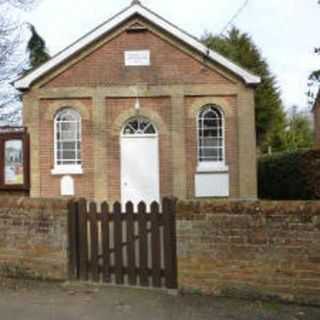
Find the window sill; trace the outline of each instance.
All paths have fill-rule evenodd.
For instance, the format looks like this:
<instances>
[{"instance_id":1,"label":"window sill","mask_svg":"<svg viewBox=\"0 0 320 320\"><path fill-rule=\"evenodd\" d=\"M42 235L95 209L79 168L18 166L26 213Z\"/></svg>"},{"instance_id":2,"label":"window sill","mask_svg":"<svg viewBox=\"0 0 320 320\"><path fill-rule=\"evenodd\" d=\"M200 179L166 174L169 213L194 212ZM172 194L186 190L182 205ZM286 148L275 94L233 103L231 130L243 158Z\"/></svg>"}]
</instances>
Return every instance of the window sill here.
<instances>
[{"instance_id":1,"label":"window sill","mask_svg":"<svg viewBox=\"0 0 320 320\"><path fill-rule=\"evenodd\" d=\"M54 175L82 175L83 173L83 169L81 165L71 165L69 166L58 166L51 170L51 174Z\"/></svg>"},{"instance_id":2,"label":"window sill","mask_svg":"<svg viewBox=\"0 0 320 320\"><path fill-rule=\"evenodd\" d=\"M224 173L228 173L229 171L229 166L225 165L225 163L206 162L201 162L203 163L199 163L197 169L197 173L210 173L215 172Z\"/></svg>"}]
</instances>

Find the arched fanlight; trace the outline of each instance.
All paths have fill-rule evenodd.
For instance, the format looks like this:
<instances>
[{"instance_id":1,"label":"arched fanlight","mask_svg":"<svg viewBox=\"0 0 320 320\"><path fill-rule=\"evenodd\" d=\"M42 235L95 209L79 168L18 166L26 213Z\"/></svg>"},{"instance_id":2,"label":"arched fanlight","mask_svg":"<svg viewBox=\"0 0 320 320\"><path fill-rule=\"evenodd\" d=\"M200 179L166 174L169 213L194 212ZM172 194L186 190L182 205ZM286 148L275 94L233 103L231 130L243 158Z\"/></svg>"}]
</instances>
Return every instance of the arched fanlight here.
<instances>
[{"instance_id":1,"label":"arched fanlight","mask_svg":"<svg viewBox=\"0 0 320 320\"><path fill-rule=\"evenodd\" d=\"M155 127L150 120L141 117L137 117L128 121L123 130L123 135L153 135L157 134L157 131Z\"/></svg>"}]
</instances>

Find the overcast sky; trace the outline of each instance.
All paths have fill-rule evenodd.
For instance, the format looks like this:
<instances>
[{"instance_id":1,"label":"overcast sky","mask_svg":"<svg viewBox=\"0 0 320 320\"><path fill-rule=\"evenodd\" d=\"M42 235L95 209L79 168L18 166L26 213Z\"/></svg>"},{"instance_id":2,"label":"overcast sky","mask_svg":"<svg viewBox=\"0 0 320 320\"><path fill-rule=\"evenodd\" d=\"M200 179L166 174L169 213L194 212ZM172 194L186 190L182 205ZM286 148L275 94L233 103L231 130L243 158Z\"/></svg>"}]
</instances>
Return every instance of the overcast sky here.
<instances>
[{"instance_id":1,"label":"overcast sky","mask_svg":"<svg viewBox=\"0 0 320 320\"><path fill-rule=\"evenodd\" d=\"M302 108L307 107L307 100L305 94L307 90L307 78L311 71L320 67L320 57L314 56L313 49L316 45L320 46L320 5L317 5L317 0L251 0L234 23L237 27L250 34L270 64L272 71L276 75L281 90L284 103L287 108L294 104ZM46 41L51 54L55 53L131 3L131 0L119 0L115 1L101 0L42 0L34 10L25 14L25 19L34 24L41 35ZM143 4L197 37L201 37L205 31L219 34L225 25L245 0L142 0Z\"/></svg>"}]
</instances>

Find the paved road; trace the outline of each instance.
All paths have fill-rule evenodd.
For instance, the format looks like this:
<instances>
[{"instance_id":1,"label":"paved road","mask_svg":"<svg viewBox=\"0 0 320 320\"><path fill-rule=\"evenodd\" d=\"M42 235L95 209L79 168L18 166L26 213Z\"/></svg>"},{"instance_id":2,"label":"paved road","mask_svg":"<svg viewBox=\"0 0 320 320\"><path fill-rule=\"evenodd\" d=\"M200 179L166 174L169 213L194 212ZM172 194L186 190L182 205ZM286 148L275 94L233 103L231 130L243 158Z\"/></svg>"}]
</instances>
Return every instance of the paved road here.
<instances>
[{"instance_id":1,"label":"paved road","mask_svg":"<svg viewBox=\"0 0 320 320\"><path fill-rule=\"evenodd\" d=\"M187 295L183 296L171 296L163 292L156 292L151 290L104 287L98 287L83 285L62 285L42 283L18 283L2 285L0 289L0 320L7 320L101 320L109 319L116 320L120 319L143 320L238 320L320 320L320 308L316 308L275 304L218 298L213 298Z\"/></svg>"}]
</instances>

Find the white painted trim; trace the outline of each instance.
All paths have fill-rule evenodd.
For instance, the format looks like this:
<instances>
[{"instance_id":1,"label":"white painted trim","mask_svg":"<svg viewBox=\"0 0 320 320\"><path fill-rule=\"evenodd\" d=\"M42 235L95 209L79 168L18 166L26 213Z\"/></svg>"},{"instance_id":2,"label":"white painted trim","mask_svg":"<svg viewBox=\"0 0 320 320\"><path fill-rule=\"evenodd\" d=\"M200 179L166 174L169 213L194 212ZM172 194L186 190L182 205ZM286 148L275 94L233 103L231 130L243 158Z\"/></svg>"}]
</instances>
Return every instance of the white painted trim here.
<instances>
[{"instance_id":1,"label":"white painted trim","mask_svg":"<svg viewBox=\"0 0 320 320\"><path fill-rule=\"evenodd\" d=\"M59 174L57 175L64 174L81 174L83 173L82 169L82 165L74 165L76 164L68 165L58 165L57 152L57 119L61 113L68 109L72 110L73 112L78 114L80 123L79 124L79 130L80 138L78 142L80 142L80 151L81 153L82 144L82 120L81 115L78 110L74 109L73 107L67 106L68 107L63 107L57 111L53 121L54 123L54 167L56 167L52 170L52 174ZM80 155L80 161L81 159L81 154Z\"/></svg>"},{"instance_id":2,"label":"white painted trim","mask_svg":"<svg viewBox=\"0 0 320 320\"><path fill-rule=\"evenodd\" d=\"M152 136L148 135L134 135L130 136L120 135L120 165L121 201L124 206L127 200L134 202L135 209L140 201L145 201L148 207L151 205L151 201L155 201L160 202L160 159L159 138L157 134ZM144 194L146 198L138 199L131 199L127 196L126 171L127 173L126 167L127 163L125 163L126 158L124 156L124 150L127 150L126 143L130 141L140 141L143 139L149 141L151 138L155 143L156 151L156 155L152 159L155 163L155 172L149 171L148 177L153 176L155 182L153 199L148 199L148 195ZM143 169L148 171L148 165Z\"/></svg>"},{"instance_id":3,"label":"white painted trim","mask_svg":"<svg viewBox=\"0 0 320 320\"><path fill-rule=\"evenodd\" d=\"M198 198L217 197L221 198L221 197L225 198L230 196L230 178L229 173L221 172L216 172L214 173L204 173L195 175L195 196Z\"/></svg>"},{"instance_id":4,"label":"white painted trim","mask_svg":"<svg viewBox=\"0 0 320 320\"><path fill-rule=\"evenodd\" d=\"M225 173L229 172L229 166L225 165L225 163L223 162L199 162L197 168L197 173L220 173L225 172Z\"/></svg>"},{"instance_id":5,"label":"white painted trim","mask_svg":"<svg viewBox=\"0 0 320 320\"><path fill-rule=\"evenodd\" d=\"M81 165L65 165L61 166L57 166L53 169L51 170L51 174L54 175L82 175L83 173L83 169Z\"/></svg>"},{"instance_id":6,"label":"white painted trim","mask_svg":"<svg viewBox=\"0 0 320 320\"><path fill-rule=\"evenodd\" d=\"M65 61L79 51L98 39L106 33L119 25L133 15L138 14L150 21L195 49L215 62L223 66L244 80L246 84L256 84L260 83L260 77L254 75L214 51L209 49L198 40L161 17L145 7L139 4L134 4L121 12L103 24L56 55L50 60L15 82L14 84L17 89L28 89L34 81L38 79L45 74Z\"/></svg>"},{"instance_id":7,"label":"white painted trim","mask_svg":"<svg viewBox=\"0 0 320 320\"><path fill-rule=\"evenodd\" d=\"M75 195L75 191L74 180L72 176L68 175L67 176L63 176L60 181L60 194L63 196L73 196Z\"/></svg>"},{"instance_id":8,"label":"white painted trim","mask_svg":"<svg viewBox=\"0 0 320 320\"><path fill-rule=\"evenodd\" d=\"M158 129L156 126L150 119L143 116L134 116L136 117L132 117L128 120L126 122L122 127L120 136L126 138L149 138L158 137L159 133L158 134ZM144 133L138 134L128 134L124 133L125 128L127 127L129 123L135 120L139 120L139 118L142 119L146 120L144 121L149 121L150 125L152 125L155 131L155 133L153 134Z\"/></svg>"},{"instance_id":9,"label":"white painted trim","mask_svg":"<svg viewBox=\"0 0 320 320\"><path fill-rule=\"evenodd\" d=\"M202 106L201 107L198 112L196 121L197 121L196 127L197 129L197 159L198 163L197 172L213 172L226 171L226 167L228 170L228 166L225 165L226 158L226 148L225 141L226 143L225 134L225 114L220 106L216 104L212 103L209 103ZM200 150L199 121L199 117L203 110L211 106L215 108L220 112L222 117L223 137L223 151L222 149L223 155L223 161L220 162L216 161L201 161L199 160Z\"/></svg>"}]
</instances>

